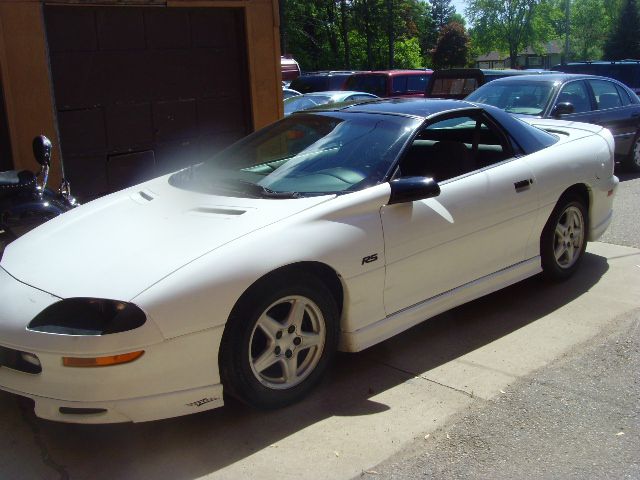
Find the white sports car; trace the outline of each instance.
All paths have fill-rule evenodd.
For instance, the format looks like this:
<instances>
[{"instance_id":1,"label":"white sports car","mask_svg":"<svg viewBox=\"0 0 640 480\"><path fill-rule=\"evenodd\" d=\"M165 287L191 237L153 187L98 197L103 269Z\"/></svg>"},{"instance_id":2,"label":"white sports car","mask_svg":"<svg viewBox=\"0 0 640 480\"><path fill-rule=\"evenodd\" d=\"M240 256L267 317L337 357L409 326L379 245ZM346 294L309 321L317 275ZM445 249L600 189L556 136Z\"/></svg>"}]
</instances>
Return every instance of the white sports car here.
<instances>
[{"instance_id":1,"label":"white sports car","mask_svg":"<svg viewBox=\"0 0 640 480\"><path fill-rule=\"evenodd\" d=\"M257 408L276 408L299 400L318 382L337 349L356 353L446 310L541 272L551 279L564 279L576 271L588 240L596 240L609 225L618 180L613 174L614 141L609 131L599 126L550 120L523 121L493 107L453 100L393 99L295 114L247 137L206 162L102 198L55 218L9 245L0 263L0 388L33 399L38 417L67 422L96 423L154 420L223 406L223 391Z\"/></svg>"}]
</instances>

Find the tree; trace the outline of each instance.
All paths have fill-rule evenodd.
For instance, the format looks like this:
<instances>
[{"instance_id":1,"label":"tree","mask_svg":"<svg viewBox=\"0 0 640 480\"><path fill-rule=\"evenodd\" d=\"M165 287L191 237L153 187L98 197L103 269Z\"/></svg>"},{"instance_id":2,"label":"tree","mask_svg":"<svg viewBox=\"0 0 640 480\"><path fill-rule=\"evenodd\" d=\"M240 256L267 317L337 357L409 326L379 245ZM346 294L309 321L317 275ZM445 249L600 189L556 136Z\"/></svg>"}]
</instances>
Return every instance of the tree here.
<instances>
[{"instance_id":1,"label":"tree","mask_svg":"<svg viewBox=\"0 0 640 480\"><path fill-rule=\"evenodd\" d=\"M433 60L435 68L445 68L466 66L467 58L469 47L469 37L462 25L456 22L452 22L441 29L436 48L433 55Z\"/></svg>"},{"instance_id":2,"label":"tree","mask_svg":"<svg viewBox=\"0 0 640 480\"><path fill-rule=\"evenodd\" d=\"M421 53L420 47L417 37L404 40L398 41L395 48L395 64L397 68L402 68L413 69L423 67L423 59Z\"/></svg>"},{"instance_id":3,"label":"tree","mask_svg":"<svg viewBox=\"0 0 640 480\"><path fill-rule=\"evenodd\" d=\"M617 23L606 42L604 50L604 58L610 60L616 60L628 58L640 58L640 15L636 0L626 0L622 7Z\"/></svg>"},{"instance_id":4,"label":"tree","mask_svg":"<svg viewBox=\"0 0 640 480\"><path fill-rule=\"evenodd\" d=\"M574 0L571 5L570 24L571 56L576 59L581 60L597 59L601 58L610 23L610 19L606 9L604 0Z\"/></svg>"},{"instance_id":5,"label":"tree","mask_svg":"<svg viewBox=\"0 0 640 480\"><path fill-rule=\"evenodd\" d=\"M498 0L469 0L469 6L466 11L474 27L474 39L482 49L488 52L492 50L505 50L509 52L510 62L512 68L516 67L516 62L518 51L522 50L535 40L545 40L534 34L533 21L536 8L543 0L512 0L505 2Z\"/></svg>"},{"instance_id":6,"label":"tree","mask_svg":"<svg viewBox=\"0 0 640 480\"><path fill-rule=\"evenodd\" d=\"M452 16L456 13L455 8L452 4L451 0L430 0L431 8L431 16L436 27L438 31L448 24L452 20Z\"/></svg>"}]
</instances>

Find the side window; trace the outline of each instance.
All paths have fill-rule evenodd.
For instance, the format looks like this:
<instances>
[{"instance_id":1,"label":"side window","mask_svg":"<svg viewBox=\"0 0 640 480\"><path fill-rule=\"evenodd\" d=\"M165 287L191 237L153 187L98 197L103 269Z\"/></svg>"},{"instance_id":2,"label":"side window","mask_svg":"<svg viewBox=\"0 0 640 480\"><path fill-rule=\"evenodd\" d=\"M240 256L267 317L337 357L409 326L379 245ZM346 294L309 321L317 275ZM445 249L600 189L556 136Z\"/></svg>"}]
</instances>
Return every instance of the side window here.
<instances>
[{"instance_id":1,"label":"side window","mask_svg":"<svg viewBox=\"0 0 640 480\"><path fill-rule=\"evenodd\" d=\"M569 83L563 87L558 97L557 103L568 102L574 106L574 113L581 113L591 111L591 102L586 86L582 80Z\"/></svg>"},{"instance_id":2,"label":"side window","mask_svg":"<svg viewBox=\"0 0 640 480\"><path fill-rule=\"evenodd\" d=\"M392 79L392 94L401 94L406 93L407 89L407 76L394 76Z\"/></svg>"},{"instance_id":3,"label":"side window","mask_svg":"<svg viewBox=\"0 0 640 480\"><path fill-rule=\"evenodd\" d=\"M626 106L631 104L631 100L629 95L628 92L621 87L617 85L615 85L619 95L622 101L622 105Z\"/></svg>"},{"instance_id":4,"label":"side window","mask_svg":"<svg viewBox=\"0 0 640 480\"><path fill-rule=\"evenodd\" d=\"M611 82L602 80L588 80L591 87L592 87L596 100L597 110L603 110L622 106L622 102L619 95L615 84Z\"/></svg>"},{"instance_id":5,"label":"side window","mask_svg":"<svg viewBox=\"0 0 640 480\"><path fill-rule=\"evenodd\" d=\"M503 143L502 136L490 125L482 119L477 119L472 116L458 115L435 121L424 128L418 135L400 163L400 176L421 176L430 177L439 182L471 172L502 161L510 157L510 149Z\"/></svg>"},{"instance_id":6,"label":"side window","mask_svg":"<svg viewBox=\"0 0 640 480\"><path fill-rule=\"evenodd\" d=\"M422 93L426 90L427 76L425 75L412 75L407 78L407 92L418 93Z\"/></svg>"}]
</instances>

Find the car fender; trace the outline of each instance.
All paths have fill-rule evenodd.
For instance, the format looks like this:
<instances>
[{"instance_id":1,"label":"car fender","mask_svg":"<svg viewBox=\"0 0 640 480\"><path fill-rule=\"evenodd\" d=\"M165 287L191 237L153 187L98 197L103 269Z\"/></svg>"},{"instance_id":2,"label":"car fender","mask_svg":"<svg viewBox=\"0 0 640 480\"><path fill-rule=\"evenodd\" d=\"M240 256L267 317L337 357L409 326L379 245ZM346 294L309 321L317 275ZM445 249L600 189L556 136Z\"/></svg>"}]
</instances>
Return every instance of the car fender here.
<instances>
[{"instance_id":1,"label":"car fender","mask_svg":"<svg viewBox=\"0 0 640 480\"><path fill-rule=\"evenodd\" d=\"M384 285L384 242L379 209L389 200L390 186L386 183L362 191L341 195L330 201L245 236L199 258L158 282L131 300L150 314L166 338L173 337L224 325L235 303L249 287L259 279L279 268L304 262L316 262L326 265L336 272L343 286L344 302L342 330L355 329L365 321L369 323L385 317L382 292Z\"/></svg>"}]
</instances>

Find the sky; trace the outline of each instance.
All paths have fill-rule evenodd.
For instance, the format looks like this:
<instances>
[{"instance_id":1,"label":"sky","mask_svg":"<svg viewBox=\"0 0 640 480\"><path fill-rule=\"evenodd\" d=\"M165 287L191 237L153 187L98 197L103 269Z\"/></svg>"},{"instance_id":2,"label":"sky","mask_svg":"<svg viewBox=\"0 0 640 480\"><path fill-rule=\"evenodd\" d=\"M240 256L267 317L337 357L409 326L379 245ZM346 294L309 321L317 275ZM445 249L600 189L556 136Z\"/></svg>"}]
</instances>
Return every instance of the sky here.
<instances>
[{"instance_id":1,"label":"sky","mask_svg":"<svg viewBox=\"0 0 640 480\"><path fill-rule=\"evenodd\" d=\"M466 2L465 0L452 0L452 4L456 9L457 13L459 13L465 17L466 18L465 14Z\"/></svg>"}]
</instances>

